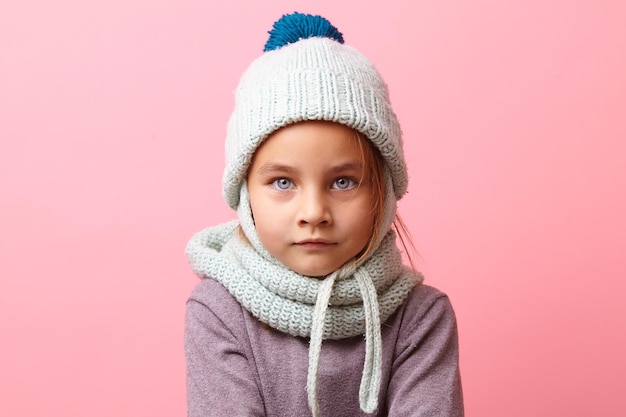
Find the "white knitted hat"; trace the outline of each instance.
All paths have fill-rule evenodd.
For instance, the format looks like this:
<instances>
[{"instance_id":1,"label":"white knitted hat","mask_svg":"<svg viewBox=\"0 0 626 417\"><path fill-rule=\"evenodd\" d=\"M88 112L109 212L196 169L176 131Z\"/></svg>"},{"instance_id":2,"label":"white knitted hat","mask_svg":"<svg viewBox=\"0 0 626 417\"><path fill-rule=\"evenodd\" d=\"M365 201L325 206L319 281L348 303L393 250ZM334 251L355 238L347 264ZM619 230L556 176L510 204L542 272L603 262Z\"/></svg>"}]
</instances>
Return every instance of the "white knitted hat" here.
<instances>
[{"instance_id":1,"label":"white knitted hat","mask_svg":"<svg viewBox=\"0 0 626 417\"><path fill-rule=\"evenodd\" d=\"M275 23L263 55L256 59L242 76L235 97L235 108L229 122L225 148L226 164L223 179L223 194L228 205L235 210L239 204L241 187L255 151L271 133L284 126L306 120L323 120L337 122L359 131L377 147L384 159L391 177L395 198L400 199L407 190L408 178L403 152L401 130L390 103L386 84L371 62L353 47L343 45L342 35L323 17L295 13L283 17Z\"/></svg>"}]
</instances>

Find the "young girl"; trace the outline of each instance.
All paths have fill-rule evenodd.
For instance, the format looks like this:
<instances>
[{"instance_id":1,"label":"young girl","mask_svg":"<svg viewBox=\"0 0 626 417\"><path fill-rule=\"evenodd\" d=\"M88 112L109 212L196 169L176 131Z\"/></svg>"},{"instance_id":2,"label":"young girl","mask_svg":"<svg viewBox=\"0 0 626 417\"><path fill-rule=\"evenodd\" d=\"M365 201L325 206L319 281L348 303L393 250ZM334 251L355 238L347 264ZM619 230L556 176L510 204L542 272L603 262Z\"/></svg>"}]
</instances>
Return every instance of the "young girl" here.
<instances>
[{"instance_id":1,"label":"young girl","mask_svg":"<svg viewBox=\"0 0 626 417\"><path fill-rule=\"evenodd\" d=\"M386 85L372 64L355 49L344 45L342 34L322 17L293 13L276 21L262 56L255 60L244 74L237 89L235 107L228 126L223 193L228 204L237 211L238 220L201 231L188 243L187 253L192 269L203 278L187 302L185 341L189 416L451 416L463 416L456 323L450 302L442 292L422 284L422 276L402 264L402 255L396 245L396 233L404 230L396 217L396 203L406 192L408 181L399 123L390 105Z\"/></svg>"}]
</instances>

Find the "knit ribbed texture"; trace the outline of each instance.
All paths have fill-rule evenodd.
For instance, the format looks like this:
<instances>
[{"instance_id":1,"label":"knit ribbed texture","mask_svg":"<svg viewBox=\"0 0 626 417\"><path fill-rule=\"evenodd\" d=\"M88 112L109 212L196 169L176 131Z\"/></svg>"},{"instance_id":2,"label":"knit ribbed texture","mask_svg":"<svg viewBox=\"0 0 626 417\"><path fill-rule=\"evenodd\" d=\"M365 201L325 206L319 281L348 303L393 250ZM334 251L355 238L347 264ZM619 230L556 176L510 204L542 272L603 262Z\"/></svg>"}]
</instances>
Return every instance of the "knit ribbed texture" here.
<instances>
[{"instance_id":1,"label":"knit ribbed texture","mask_svg":"<svg viewBox=\"0 0 626 417\"><path fill-rule=\"evenodd\" d=\"M233 221L206 229L194 235L187 245L186 252L191 268L200 276L213 278L223 284L243 306L255 316L272 327L295 336L310 337L314 307L322 280L301 275L277 263L270 262L263 257L251 246L240 238L236 230L239 222ZM366 273L377 292L381 323L385 321L404 301L416 283L415 274L402 264L401 254L395 244L395 233L390 231L374 254L358 268ZM365 334L365 314L360 286L354 276L343 276L340 271L330 297L322 338L339 339Z\"/></svg>"},{"instance_id":2,"label":"knit ribbed texture","mask_svg":"<svg viewBox=\"0 0 626 417\"><path fill-rule=\"evenodd\" d=\"M229 121L226 142L226 166L223 179L223 191L226 202L235 210L239 201L239 190L256 149L270 134L280 128L296 122L308 120L323 120L337 122L359 131L377 147L385 160L391 175L395 197L399 200L405 193L409 182L403 154L401 132L398 120L391 107L386 84L371 62L356 49L326 38L313 37L265 53L252 63L241 79L235 95L235 108Z\"/></svg>"}]
</instances>

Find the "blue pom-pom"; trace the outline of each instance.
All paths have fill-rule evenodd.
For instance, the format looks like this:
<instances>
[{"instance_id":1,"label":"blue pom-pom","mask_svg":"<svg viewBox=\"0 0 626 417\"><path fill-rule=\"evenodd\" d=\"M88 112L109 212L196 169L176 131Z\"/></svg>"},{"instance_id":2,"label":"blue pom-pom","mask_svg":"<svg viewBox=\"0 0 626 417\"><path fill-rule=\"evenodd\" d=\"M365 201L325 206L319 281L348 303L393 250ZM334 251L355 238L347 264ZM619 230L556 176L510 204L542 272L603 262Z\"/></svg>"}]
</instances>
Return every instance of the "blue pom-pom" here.
<instances>
[{"instance_id":1,"label":"blue pom-pom","mask_svg":"<svg viewBox=\"0 0 626 417\"><path fill-rule=\"evenodd\" d=\"M268 32L270 36L264 47L264 52L278 49L288 44L294 43L300 40L315 37L326 37L334 40L342 44L344 43L343 35L326 19L320 16L299 13L295 13L282 16L279 20L274 23L273 29Z\"/></svg>"}]
</instances>

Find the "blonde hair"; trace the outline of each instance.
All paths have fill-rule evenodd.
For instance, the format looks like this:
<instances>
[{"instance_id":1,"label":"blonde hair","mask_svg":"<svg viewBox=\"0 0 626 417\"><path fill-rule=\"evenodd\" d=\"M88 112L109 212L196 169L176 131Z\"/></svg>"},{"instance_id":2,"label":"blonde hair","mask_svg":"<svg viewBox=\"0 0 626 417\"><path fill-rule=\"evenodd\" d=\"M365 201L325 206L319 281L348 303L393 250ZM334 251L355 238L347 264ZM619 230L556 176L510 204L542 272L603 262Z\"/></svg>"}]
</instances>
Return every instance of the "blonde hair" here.
<instances>
[{"instance_id":1,"label":"blonde hair","mask_svg":"<svg viewBox=\"0 0 626 417\"><path fill-rule=\"evenodd\" d=\"M373 231L367 244L351 264L356 264L370 256L381 233L387 233L381 229L384 221L385 199L387 195L385 185L385 163L378 149L363 135L359 132L355 131L355 136L361 153L361 157L364 168L364 176L368 176L372 191L372 195L374 218ZM392 224L392 226L403 248L412 270L416 273L416 270L412 255L417 253L413 241L406 225L397 212Z\"/></svg>"}]
</instances>

